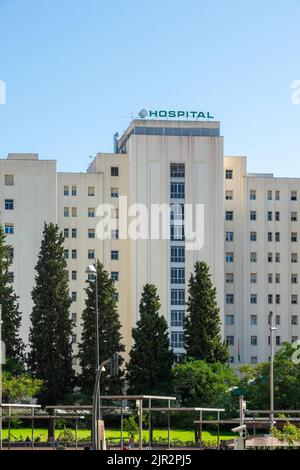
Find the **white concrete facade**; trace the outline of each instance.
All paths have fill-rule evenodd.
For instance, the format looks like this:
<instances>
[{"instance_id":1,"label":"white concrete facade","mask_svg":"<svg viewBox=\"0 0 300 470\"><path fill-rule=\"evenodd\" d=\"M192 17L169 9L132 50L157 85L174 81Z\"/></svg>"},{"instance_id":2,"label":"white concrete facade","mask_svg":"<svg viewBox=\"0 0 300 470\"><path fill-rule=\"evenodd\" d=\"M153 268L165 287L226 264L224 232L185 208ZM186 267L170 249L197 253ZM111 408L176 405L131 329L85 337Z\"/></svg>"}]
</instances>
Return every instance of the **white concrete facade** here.
<instances>
[{"instance_id":1,"label":"white concrete facade","mask_svg":"<svg viewBox=\"0 0 300 470\"><path fill-rule=\"evenodd\" d=\"M299 268L300 205L300 179L275 178L271 175L247 175L246 157L223 157L223 143L218 122L194 121L134 120L118 142L118 153L97 155L85 173L57 173L55 161L39 160L37 154L10 154L7 159L0 160L1 221L7 233L7 239L14 249L13 273L16 293L20 298L20 308L23 314L22 337L27 341L32 307L31 292L34 282L34 270L40 246L44 222L57 222L65 236L65 255L67 259L70 278L70 294L73 298L70 314L77 325L74 331L74 366L81 332L81 318L85 297L86 266L99 258L116 281L123 339L128 353L131 344L131 329L137 321L140 295L144 284L150 282L157 286L161 302L161 311L168 321L172 346L177 354L182 354L182 327L188 283L195 261L204 260L209 264L213 281L217 290L224 336L229 342L231 362L254 363L269 359L269 337L268 314L272 310L277 322L277 344L298 339L300 335L298 320ZM98 205L105 203L113 205L117 224L120 219L119 204L120 196L128 196L128 205L142 203L150 210L152 204L202 204L204 208L204 245L200 250L186 251L186 240L125 240L116 238L99 241L96 234Z\"/></svg>"}]
</instances>

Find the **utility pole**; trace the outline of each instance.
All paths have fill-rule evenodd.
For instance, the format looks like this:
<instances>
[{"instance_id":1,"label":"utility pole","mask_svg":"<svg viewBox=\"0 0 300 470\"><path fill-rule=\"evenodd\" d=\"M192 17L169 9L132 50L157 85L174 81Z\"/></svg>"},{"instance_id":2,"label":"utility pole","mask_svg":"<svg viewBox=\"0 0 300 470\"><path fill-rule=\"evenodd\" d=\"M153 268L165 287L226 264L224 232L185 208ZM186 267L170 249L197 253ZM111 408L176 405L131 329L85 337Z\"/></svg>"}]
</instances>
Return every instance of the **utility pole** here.
<instances>
[{"instance_id":1,"label":"utility pole","mask_svg":"<svg viewBox=\"0 0 300 470\"><path fill-rule=\"evenodd\" d=\"M269 313L270 336L270 434L272 431L274 420L274 333L277 329L274 325L274 319L273 312Z\"/></svg>"}]
</instances>

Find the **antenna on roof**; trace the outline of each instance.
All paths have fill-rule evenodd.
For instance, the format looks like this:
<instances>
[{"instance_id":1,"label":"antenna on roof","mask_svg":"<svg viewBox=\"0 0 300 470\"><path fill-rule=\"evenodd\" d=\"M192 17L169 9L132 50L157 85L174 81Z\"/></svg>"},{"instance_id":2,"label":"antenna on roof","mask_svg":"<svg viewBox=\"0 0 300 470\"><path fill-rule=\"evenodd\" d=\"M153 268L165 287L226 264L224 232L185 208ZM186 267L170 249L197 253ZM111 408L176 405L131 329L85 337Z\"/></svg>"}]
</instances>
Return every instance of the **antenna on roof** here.
<instances>
[{"instance_id":1,"label":"antenna on roof","mask_svg":"<svg viewBox=\"0 0 300 470\"><path fill-rule=\"evenodd\" d=\"M114 135L114 152L115 154L119 153L118 142L119 137L119 133L117 131Z\"/></svg>"}]
</instances>

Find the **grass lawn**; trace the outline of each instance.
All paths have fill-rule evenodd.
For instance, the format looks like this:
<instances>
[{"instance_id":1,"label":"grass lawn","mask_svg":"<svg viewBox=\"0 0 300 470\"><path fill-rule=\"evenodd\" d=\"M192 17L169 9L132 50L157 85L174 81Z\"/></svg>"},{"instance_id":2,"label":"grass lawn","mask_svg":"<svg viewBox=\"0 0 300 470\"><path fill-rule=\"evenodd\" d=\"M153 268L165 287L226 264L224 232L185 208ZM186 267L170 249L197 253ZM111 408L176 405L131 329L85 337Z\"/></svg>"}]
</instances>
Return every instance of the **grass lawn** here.
<instances>
[{"instance_id":1,"label":"grass lawn","mask_svg":"<svg viewBox=\"0 0 300 470\"><path fill-rule=\"evenodd\" d=\"M171 441L175 441L178 440L184 442L189 442L194 441L194 432L187 430L171 430ZM31 428L23 428L15 429L11 428L11 441L20 440L25 440L28 435L31 439ZM206 442L217 443L217 431L203 431L203 441ZM120 437L120 430L112 429L106 429L106 438L117 442ZM47 430L45 429L36 428L34 431L34 438L40 438L41 443L47 441ZM156 439L160 438L163 439L167 439L168 435L167 430L163 429L154 429L153 436ZM88 430L78 429L78 440L90 438L90 431ZM237 435L229 432L221 432L220 439L223 440L231 439ZM147 431L143 431L143 439L147 442L149 435ZM3 428L3 439L7 439L8 435L8 430ZM62 430L56 430L56 439L59 435ZM125 439L129 438L128 434L124 431L124 437ZM74 437L76 431L72 430Z\"/></svg>"}]
</instances>

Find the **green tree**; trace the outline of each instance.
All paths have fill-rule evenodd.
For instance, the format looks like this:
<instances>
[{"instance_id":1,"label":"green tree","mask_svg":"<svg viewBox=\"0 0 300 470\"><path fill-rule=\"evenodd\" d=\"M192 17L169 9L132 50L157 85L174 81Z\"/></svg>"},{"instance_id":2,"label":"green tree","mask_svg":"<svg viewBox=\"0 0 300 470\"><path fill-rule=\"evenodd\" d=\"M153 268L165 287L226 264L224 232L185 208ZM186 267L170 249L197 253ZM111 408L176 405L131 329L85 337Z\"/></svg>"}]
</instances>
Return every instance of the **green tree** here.
<instances>
[{"instance_id":1,"label":"green tree","mask_svg":"<svg viewBox=\"0 0 300 470\"><path fill-rule=\"evenodd\" d=\"M129 393L140 394L150 394L166 392L171 388L172 368L174 360L174 356L170 346L167 323L164 317L159 314L160 307L161 307L159 298L157 294L157 288L151 284L146 284L143 289L139 307L140 318L137 322L136 327L132 329L133 345L129 355L130 357L127 367L127 378L129 386Z\"/></svg>"},{"instance_id":2,"label":"green tree","mask_svg":"<svg viewBox=\"0 0 300 470\"><path fill-rule=\"evenodd\" d=\"M70 402L70 398L74 384L74 372L72 368L72 348L71 344L72 324L69 312L71 301L69 294L69 286L67 266L64 256L64 238L57 225L51 223L44 226L43 238L36 267L35 286L32 291L33 307L31 315L30 342L29 367L33 377L43 381L43 386L38 396L39 402L43 405L55 405ZM54 431L49 428L50 437Z\"/></svg>"},{"instance_id":3,"label":"green tree","mask_svg":"<svg viewBox=\"0 0 300 470\"><path fill-rule=\"evenodd\" d=\"M194 274L191 275L189 282L189 294L187 304L187 314L184 326L184 338L187 356L210 363L219 362L226 363L229 357L227 348L222 341L221 334L221 328L220 312L217 305L216 290L212 284L208 266L205 262L196 262Z\"/></svg>"},{"instance_id":4,"label":"green tree","mask_svg":"<svg viewBox=\"0 0 300 470\"><path fill-rule=\"evenodd\" d=\"M21 400L28 399L36 396L40 391L42 387L43 383L40 379L34 379L27 374L23 374L16 376L4 370L3 375L3 401L8 403L17 402Z\"/></svg>"},{"instance_id":5,"label":"green tree","mask_svg":"<svg viewBox=\"0 0 300 470\"><path fill-rule=\"evenodd\" d=\"M6 244L6 234L5 234L2 226L0 224L0 304L2 307L2 319L3 323L2 328L2 339L6 347L6 369L11 371L20 372L24 367L24 344L19 335L19 331L21 324L21 314L19 311L18 298L14 292L13 285L13 280L9 270L12 263L12 247Z\"/></svg>"},{"instance_id":6,"label":"green tree","mask_svg":"<svg viewBox=\"0 0 300 470\"><path fill-rule=\"evenodd\" d=\"M114 353L121 353L125 351L125 347L122 343L121 328L117 306L115 285L109 274L104 268L103 264L98 259L96 263L97 277L98 297L99 319L99 353L100 363L112 357ZM95 380L96 360L95 307L96 287L95 280L87 281L85 308L82 314L83 326L81 341L79 348L79 357L81 369L81 374L79 378L79 383L82 389L82 394L88 399L92 398ZM124 381L123 376L123 372L119 368L119 375L112 377L107 374L103 374L101 380L101 387L102 393L113 394L117 394L121 393ZM119 355L119 366L122 365L123 359Z\"/></svg>"}]
</instances>

